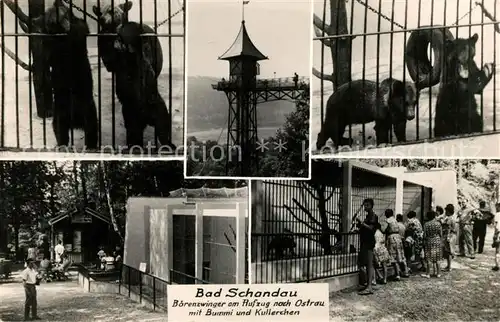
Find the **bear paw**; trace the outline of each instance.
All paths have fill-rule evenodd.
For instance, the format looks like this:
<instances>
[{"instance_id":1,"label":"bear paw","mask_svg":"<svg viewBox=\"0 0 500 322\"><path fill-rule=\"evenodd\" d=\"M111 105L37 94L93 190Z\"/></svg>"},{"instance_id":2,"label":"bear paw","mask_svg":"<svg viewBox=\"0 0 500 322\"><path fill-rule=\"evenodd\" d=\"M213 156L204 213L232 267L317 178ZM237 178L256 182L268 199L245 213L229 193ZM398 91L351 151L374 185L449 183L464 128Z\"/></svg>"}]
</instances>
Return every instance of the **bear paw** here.
<instances>
[{"instance_id":1,"label":"bear paw","mask_svg":"<svg viewBox=\"0 0 500 322\"><path fill-rule=\"evenodd\" d=\"M486 77L489 78L495 73L495 64L493 63L486 63L483 68L484 72Z\"/></svg>"}]
</instances>

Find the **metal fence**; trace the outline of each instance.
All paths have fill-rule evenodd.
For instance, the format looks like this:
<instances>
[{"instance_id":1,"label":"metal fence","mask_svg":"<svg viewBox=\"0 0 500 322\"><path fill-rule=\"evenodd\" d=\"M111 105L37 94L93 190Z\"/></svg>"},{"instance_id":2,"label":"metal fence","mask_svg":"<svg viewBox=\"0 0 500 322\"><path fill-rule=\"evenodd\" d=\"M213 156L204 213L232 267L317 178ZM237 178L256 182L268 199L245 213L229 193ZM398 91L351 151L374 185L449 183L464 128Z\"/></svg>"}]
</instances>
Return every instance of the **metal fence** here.
<instances>
[{"instance_id":1,"label":"metal fence","mask_svg":"<svg viewBox=\"0 0 500 322\"><path fill-rule=\"evenodd\" d=\"M95 0L59 0L59 10L45 8L44 0L2 0L0 4L1 84L0 149L8 151L46 151L148 154L178 154L183 143L183 123L185 27L184 0Z\"/></svg>"},{"instance_id":2,"label":"metal fence","mask_svg":"<svg viewBox=\"0 0 500 322\"><path fill-rule=\"evenodd\" d=\"M132 297L132 294L139 297L139 302L142 303L143 299L145 299L152 303L154 310L158 307L166 310L168 306L167 297L167 287L170 283L167 281L147 273L141 271L127 265L122 265L120 282L119 287L120 288L119 293L122 294L121 288L124 287L128 293L128 297Z\"/></svg>"},{"instance_id":3,"label":"metal fence","mask_svg":"<svg viewBox=\"0 0 500 322\"><path fill-rule=\"evenodd\" d=\"M266 254L266 258L261 262L253 263L254 267L252 273L252 283L290 283L309 282L320 279L354 273L358 272L357 261L357 254L359 250L359 235L357 232L347 233L325 233L314 233L252 233L252 240L256 245L260 245L262 254ZM285 248L287 242L294 241L297 249L305 250L305 253L295 253L294 249L286 249L287 254L283 254L277 259L276 249L274 254L270 254L268 246L276 242L279 239ZM331 254L325 255L325 250L321 244L320 240L326 236L327 239L335 240L333 250Z\"/></svg>"},{"instance_id":4,"label":"metal fence","mask_svg":"<svg viewBox=\"0 0 500 322\"><path fill-rule=\"evenodd\" d=\"M338 161L334 162L315 160L312 166L312 178L308 181L263 180L252 183L252 252L251 265L252 283L307 282L357 272L357 256L359 249L359 239L355 219L365 220L363 201L368 198L374 201L374 211L384 223L384 210L389 209L406 213L412 210L421 216L431 207L431 189L405 181L398 185L397 177L382 172L379 168L353 161Z\"/></svg>"},{"instance_id":5,"label":"metal fence","mask_svg":"<svg viewBox=\"0 0 500 322\"><path fill-rule=\"evenodd\" d=\"M437 1L408 0L402 1L362 0L324 0L315 5L314 64L321 68L313 70L317 90L313 96L313 137L317 138L316 153L326 153L337 152L342 147L351 148L364 148L390 144L414 143L485 134L497 132L500 124L497 114L499 88L494 66L499 58L497 51L497 35L500 31L500 26L496 21L498 5L496 1L449 0ZM376 100L396 111L401 115L378 120L378 130L373 130L374 115L370 115L369 108L376 105ZM389 90L399 83L383 81L389 78L400 81L405 85L414 84L415 88L408 87L397 94ZM459 51L474 59L457 63ZM467 51L466 39L475 44L475 50ZM359 92L370 93L369 99L359 99ZM389 98L403 98L406 104L397 103ZM416 103L413 118L408 112ZM359 113L346 113L354 110L354 104ZM336 102L327 100L334 95Z\"/></svg>"}]
</instances>

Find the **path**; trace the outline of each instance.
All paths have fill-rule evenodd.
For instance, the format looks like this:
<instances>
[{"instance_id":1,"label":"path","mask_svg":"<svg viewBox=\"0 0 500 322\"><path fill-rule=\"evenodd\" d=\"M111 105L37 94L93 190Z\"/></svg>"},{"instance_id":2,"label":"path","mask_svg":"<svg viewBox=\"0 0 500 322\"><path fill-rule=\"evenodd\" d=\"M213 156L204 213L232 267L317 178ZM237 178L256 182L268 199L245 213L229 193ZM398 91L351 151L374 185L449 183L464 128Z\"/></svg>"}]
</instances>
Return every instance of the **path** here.
<instances>
[{"instance_id":1,"label":"path","mask_svg":"<svg viewBox=\"0 0 500 322\"><path fill-rule=\"evenodd\" d=\"M165 313L154 312L143 307L123 296L112 294L105 294L87 293L82 290L75 281L62 282L43 283L37 288L38 302L38 314L45 321L160 321L164 321L168 318ZM0 321L22 321L24 317L24 291L19 281L15 281L11 283L0 283ZM16 278L18 274L14 274L15 279Z\"/></svg>"},{"instance_id":2,"label":"path","mask_svg":"<svg viewBox=\"0 0 500 322\"><path fill-rule=\"evenodd\" d=\"M475 259L457 258L450 273L444 273L440 279L433 278L427 279L415 275L406 280L399 282L390 282L386 285L379 286L373 296L360 296L353 290L335 293L330 296L330 321L371 320L385 321L418 320L443 321L477 321L482 320L497 321L500 316L499 300L500 296L500 272L492 272L494 250L491 246L491 227L487 237L484 253L477 255Z\"/></svg>"}]
</instances>

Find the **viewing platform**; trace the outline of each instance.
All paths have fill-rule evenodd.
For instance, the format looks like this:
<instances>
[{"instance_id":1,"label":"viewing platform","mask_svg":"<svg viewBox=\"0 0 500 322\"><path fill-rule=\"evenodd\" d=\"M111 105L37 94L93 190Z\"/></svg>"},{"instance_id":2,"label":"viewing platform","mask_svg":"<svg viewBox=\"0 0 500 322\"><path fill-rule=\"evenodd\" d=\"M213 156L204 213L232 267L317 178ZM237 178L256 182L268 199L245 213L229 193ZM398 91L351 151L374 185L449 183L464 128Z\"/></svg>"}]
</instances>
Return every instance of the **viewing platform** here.
<instances>
[{"instance_id":1,"label":"viewing platform","mask_svg":"<svg viewBox=\"0 0 500 322\"><path fill-rule=\"evenodd\" d=\"M292 77L286 77L282 78L262 79L257 80L255 88L244 88L251 91L263 91L267 90L272 91L287 90L285 91L296 90L302 90L309 86L309 77L299 77L295 79ZM225 80L223 80L212 85L212 88L219 91L232 90L236 90L241 86L236 82Z\"/></svg>"}]
</instances>

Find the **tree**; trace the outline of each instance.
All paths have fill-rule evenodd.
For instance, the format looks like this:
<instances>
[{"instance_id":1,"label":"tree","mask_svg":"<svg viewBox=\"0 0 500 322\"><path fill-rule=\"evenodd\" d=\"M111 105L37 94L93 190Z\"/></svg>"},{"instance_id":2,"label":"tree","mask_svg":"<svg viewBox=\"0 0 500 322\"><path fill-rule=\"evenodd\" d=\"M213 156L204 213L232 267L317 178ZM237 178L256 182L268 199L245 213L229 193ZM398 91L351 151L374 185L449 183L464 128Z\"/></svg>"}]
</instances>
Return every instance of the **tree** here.
<instances>
[{"instance_id":1,"label":"tree","mask_svg":"<svg viewBox=\"0 0 500 322\"><path fill-rule=\"evenodd\" d=\"M286 144L286 150L277 152L276 156L270 155L276 166L272 169L275 177L306 177L308 172L309 154L308 156L309 144L309 121L310 115L309 92L306 91L303 97L296 101L296 110L287 117L285 123L277 132L275 138L270 142Z\"/></svg>"},{"instance_id":2,"label":"tree","mask_svg":"<svg viewBox=\"0 0 500 322\"><path fill-rule=\"evenodd\" d=\"M334 91L341 85L351 81L351 54L353 37L346 36L341 38L321 39L322 44L330 49L333 66L333 70L331 74L324 73L313 68L313 75L321 79L332 82ZM327 16L325 11L322 19L315 14L313 18L313 24L315 28L315 32L317 37L333 36L338 35L346 35L349 33L347 25L346 0L330 0L330 26L323 20Z\"/></svg>"}]
</instances>

